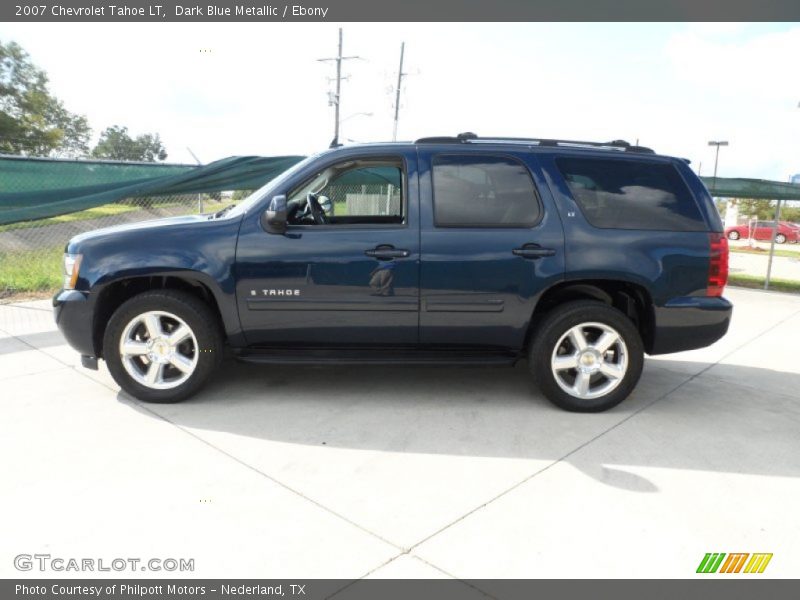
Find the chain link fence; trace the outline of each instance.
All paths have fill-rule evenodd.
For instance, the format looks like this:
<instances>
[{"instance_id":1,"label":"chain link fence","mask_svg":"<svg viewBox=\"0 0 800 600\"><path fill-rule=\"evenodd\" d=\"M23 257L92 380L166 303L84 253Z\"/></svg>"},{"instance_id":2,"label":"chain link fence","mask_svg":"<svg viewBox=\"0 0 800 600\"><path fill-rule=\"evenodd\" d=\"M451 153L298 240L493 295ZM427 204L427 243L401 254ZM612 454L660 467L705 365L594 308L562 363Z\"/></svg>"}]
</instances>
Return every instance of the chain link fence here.
<instances>
[{"instance_id":1,"label":"chain link fence","mask_svg":"<svg viewBox=\"0 0 800 600\"><path fill-rule=\"evenodd\" d=\"M247 196L252 191L235 191L195 194L165 195L127 198L85 210L42 219L0 225L0 303L5 304L24 300L49 297L62 286L63 252L67 240L80 233L111 226L182 215L213 213ZM739 224L744 227L737 234L728 228L730 247L730 284L800 293L800 201L783 201L780 214L777 202L719 201L717 205L724 218L727 212L727 226ZM401 211L401 186L388 183L344 181L325 188L328 204L324 209L333 217L399 216ZM15 190L14 172L4 174L4 180L0 186L4 190Z\"/></svg>"},{"instance_id":2,"label":"chain link fence","mask_svg":"<svg viewBox=\"0 0 800 600\"><path fill-rule=\"evenodd\" d=\"M244 197L251 192L238 190L234 192L221 192L209 194L191 194L128 198L86 210L44 219L0 225L0 304L49 296L61 287L63 280L63 254L65 245L70 238L84 232L106 227L168 217L195 214L211 214Z\"/></svg>"},{"instance_id":3,"label":"chain link fence","mask_svg":"<svg viewBox=\"0 0 800 600\"><path fill-rule=\"evenodd\" d=\"M754 201L730 199L718 202L718 207L725 221L730 252L729 265L729 282L733 285L795 293L800 293L800 201Z\"/></svg>"}]
</instances>

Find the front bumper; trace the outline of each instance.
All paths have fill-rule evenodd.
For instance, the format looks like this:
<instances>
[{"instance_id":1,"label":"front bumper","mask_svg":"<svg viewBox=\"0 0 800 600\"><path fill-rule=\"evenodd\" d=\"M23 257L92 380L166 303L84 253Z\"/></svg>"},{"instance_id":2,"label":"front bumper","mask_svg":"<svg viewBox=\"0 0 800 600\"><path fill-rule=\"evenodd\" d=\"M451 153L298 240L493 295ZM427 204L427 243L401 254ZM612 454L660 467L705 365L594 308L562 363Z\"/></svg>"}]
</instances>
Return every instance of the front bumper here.
<instances>
[{"instance_id":1,"label":"front bumper","mask_svg":"<svg viewBox=\"0 0 800 600\"><path fill-rule=\"evenodd\" d=\"M64 336L69 345L81 354L92 357L96 356L93 332L94 299L90 293L76 290L61 290L53 298L54 316L58 328Z\"/></svg>"},{"instance_id":2,"label":"front bumper","mask_svg":"<svg viewBox=\"0 0 800 600\"><path fill-rule=\"evenodd\" d=\"M670 300L663 306L654 308L654 324L652 341L647 351L651 355L677 352L701 348L709 346L724 336L728 330L733 308L732 304L723 297L682 297Z\"/></svg>"}]
</instances>

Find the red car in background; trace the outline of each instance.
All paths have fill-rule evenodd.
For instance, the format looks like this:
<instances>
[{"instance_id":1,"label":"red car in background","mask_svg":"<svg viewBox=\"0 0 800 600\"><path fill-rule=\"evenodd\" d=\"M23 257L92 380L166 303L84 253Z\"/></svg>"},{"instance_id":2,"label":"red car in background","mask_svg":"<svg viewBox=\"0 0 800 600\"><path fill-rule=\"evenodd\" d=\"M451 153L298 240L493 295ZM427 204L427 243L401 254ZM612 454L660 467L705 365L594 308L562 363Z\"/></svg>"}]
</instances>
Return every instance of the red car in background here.
<instances>
[{"instance_id":1,"label":"red car in background","mask_svg":"<svg viewBox=\"0 0 800 600\"><path fill-rule=\"evenodd\" d=\"M747 239L752 235L753 239L761 241L771 241L775 222L773 221L763 221L759 220L752 223L729 227L725 229L725 234L729 240ZM784 221L780 221L775 239L776 243L781 244L787 242L796 243L800 238L800 228L792 223Z\"/></svg>"}]
</instances>

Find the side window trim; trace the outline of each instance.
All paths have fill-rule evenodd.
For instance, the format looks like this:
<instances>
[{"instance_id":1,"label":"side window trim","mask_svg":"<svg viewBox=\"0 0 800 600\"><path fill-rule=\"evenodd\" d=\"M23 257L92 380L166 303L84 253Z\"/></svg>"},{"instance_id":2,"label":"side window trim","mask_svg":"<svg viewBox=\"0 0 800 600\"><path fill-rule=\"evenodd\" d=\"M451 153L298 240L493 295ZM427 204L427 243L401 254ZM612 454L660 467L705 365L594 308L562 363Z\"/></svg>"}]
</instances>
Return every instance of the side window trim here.
<instances>
[{"instance_id":1,"label":"side window trim","mask_svg":"<svg viewBox=\"0 0 800 600\"><path fill-rule=\"evenodd\" d=\"M432 154L429 159L431 183L431 194L433 218L433 227L439 229L473 229L477 230L498 229L512 229L523 230L532 229L540 225L544 217L544 208L540 193L531 169L526 162L517 156L502 152L474 152L443 151ZM434 178L434 170L436 159L443 157L460 157L472 158L477 157L504 158L521 166L525 172L527 176L533 191L533 198L537 211L537 217L533 223L521 225L495 223L481 224L441 224L437 218L436 207L436 196Z\"/></svg>"}]
</instances>

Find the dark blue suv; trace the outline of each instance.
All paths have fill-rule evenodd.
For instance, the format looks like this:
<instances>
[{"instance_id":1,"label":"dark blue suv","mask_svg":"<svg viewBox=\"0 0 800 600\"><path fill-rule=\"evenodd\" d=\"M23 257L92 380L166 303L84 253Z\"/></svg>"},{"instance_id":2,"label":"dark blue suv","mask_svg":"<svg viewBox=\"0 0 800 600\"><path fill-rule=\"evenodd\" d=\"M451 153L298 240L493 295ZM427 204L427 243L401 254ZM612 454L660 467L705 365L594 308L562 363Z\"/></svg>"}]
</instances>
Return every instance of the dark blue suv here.
<instances>
[{"instance_id":1,"label":"dark blue suv","mask_svg":"<svg viewBox=\"0 0 800 600\"><path fill-rule=\"evenodd\" d=\"M463 134L415 141L337 147L304 160L235 206L214 215L186 216L95 231L75 237L66 246L64 288L54 299L56 321L70 344L83 355L83 365L94 369L101 357L122 389L145 402L175 402L196 393L219 364L226 349L242 360L260 363L510 365L525 357L542 392L558 406L575 411L600 411L616 405L632 392L641 374L644 353L661 354L709 346L727 332L733 306L721 296L727 279L727 246L722 224L707 190L685 161L622 142L596 143L538 139L484 138Z\"/></svg>"}]
</instances>

